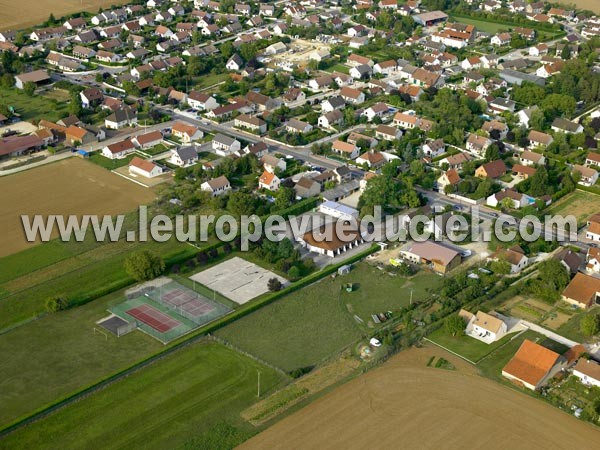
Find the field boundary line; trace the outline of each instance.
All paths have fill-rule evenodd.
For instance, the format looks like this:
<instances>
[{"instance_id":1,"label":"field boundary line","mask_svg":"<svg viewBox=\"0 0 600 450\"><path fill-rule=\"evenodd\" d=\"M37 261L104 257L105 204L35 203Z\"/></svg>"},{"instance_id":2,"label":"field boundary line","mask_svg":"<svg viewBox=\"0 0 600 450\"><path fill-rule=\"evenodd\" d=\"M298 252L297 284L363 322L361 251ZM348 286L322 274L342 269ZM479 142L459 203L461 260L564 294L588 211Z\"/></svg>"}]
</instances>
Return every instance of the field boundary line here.
<instances>
[{"instance_id":1,"label":"field boundary line","mask_svg":"<svg viewBox=\"0 0 600 450\"><path fill-rule=\"evenodd\" d=\"M481 357L477 362L478 365L481 361L482 361L506 346L507 345L511 343L516 339L522 334L530 330L528 326L516 334L509 340L499 347L498 347L487 354Z\"/></svg>"},{"instance_id":2,"label":"field boundary line","mask_svg":"<svg viewBox=\"0 0 600 450\"><path fill-rule=\"evenodd\" d=\"M111 170L111 173L113 173L127 180L135 183L145 188L149 188L149 186L142 183L132 178L126 176L120 173L115 170Z\"/></svg>"},{"instance_id":3,"label":"field boundary line","mask_svg":"<svg viewBox=\"0 0 600 450\"><path fill-rule=\"evenodd\" d=\"M226 340L215 335L210 333L209 332L206 336L207 339L212 340L233 350L270 368L287 377L290 375L282 369L264 360L259 357L248 352L240 348Z\"/></svg>"},{"instance_id":4,"label":"field boundary line","mask_svg":"<svg viewBox=\"0 0 600 450\"><path fill-rule=\"evenodd\" d=\"M431 343L456 356L460 358L474 366L478 365L476 364L478 363L474 362L467 358L435 342L426 337L423 337L424 340Z\"/></svg>"}]
</instances>

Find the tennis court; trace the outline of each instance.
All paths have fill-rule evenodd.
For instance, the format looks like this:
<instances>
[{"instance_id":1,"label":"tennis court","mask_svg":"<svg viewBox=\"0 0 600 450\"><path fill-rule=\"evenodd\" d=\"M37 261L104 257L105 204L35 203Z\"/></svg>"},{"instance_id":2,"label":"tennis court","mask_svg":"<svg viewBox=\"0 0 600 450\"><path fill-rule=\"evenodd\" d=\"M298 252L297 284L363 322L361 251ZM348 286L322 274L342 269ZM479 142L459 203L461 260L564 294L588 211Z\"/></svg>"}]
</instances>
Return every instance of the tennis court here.
<instances>
[{"instance_id":1,"label":"tennis court","mask_svg":"<svg viewBox=\"0 0 600 450\"><path fill-rule=\"evenodd\" d=\"M159 332L164 333L182 324L178 320L173 319L154 308L145 304L126 311L129 315L153 328Z\"/></svg>"},{"instance_id":2,"label":"tennis court","mask_svg":"<svg viewBox=\"0 0 600 450\"><path fill-rule=\"evenodd\" d=\"M138 329L152 336L166 344L200 327L229 313L232 309L227 306L207 298L201 294L167 277L162 277L132 289L126 293L126 300L109 308L110 312L128 322L135 322Z\"/></svg>"}]
</instances>

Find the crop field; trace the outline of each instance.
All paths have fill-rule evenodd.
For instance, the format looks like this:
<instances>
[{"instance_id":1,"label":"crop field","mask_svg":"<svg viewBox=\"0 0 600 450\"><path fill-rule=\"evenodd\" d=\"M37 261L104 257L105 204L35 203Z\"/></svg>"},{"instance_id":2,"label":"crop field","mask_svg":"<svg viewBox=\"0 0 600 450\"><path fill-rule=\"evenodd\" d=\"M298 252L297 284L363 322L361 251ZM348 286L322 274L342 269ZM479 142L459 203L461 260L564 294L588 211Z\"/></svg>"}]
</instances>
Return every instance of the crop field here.
<instances>
[{"instance_id":1,"label":"crop field","mask_svg":"<svg viewBox=\"0 0 600 450\"><path fill-rule=\"evenodd\" d=\"M0 335L0 354L12 356L0 359L0 428L42 407L138 361L164 348L158 341L140 332L134 332L122 337L108 336L92 332L95 322L108 314L106 310L109 304L124 299L121 291L80 307L45 317Z\"/></svg>"},{"instance_id":2,"label":"crop field","mask_svg":"<svg viewBox=\"0 0 600 450\"><path fill-rule=\"evenodd\" d=\"M425 298L428 285L434 288L439 278L435 275L420 274L410 280L400 277L393 277L365 263L356 264L350 274L333 278L329 277L309 286L257 311L217 332L219 336L241 348L287 371L314 365L327 358L369 333L367 324L372 313L398 309L410 302L410 287L412 284L414 301ZM355 284L355 291L351 293L345 291L342 286L351 282ZM361 318L363 322L356 321L355 315Z\"/></svg>"},{"instance_id":3,"label":"crop field","mask_svg":"<svg viewBox=\"0 0 600 450\"><path fill-rule=\"evenodd\" d=\"M153 449L178 448L193 436L214 433L220 423L225 422L249 434L253 433L252 427L241 419L239 413L257 400L257 372L260 372L261 392L265 395L282 384L285 379L283 375L219 344L205 342L193 344L91 395L7 436L1 444L2 448L25 449L140 448Z\"/></svg>"},{"instance_id":4,"label":"crop field","mask_svg":"<svg viewBox=\"0 0 600 450\"><path fill-rule=\"evenodd\" d=\"M55 17L59 18L63 15L85 10L96 13L99 7L107 8L114 4L123 4L128 2L119 0L27 0L20 2L6 2L2 4L2 10L0 13L0 30L21 28L38 24L48 19L49 15L53 13Z\"/></svg>"},{"instance_id":5,"label":"crop field","mask_svg":"<svg viewBox=\"0 0 600 450\"><path fill-rule=\"evenodd\" d=\"M570 0L565 2L565 4L574 4L577 8L586 10L590 10L596 13L600 13L600 3L596 0Z\"/></svg>"},{"instance_id":6,"label":"crop field","mask_svg":"<svg viewBox=\"0 0 600 450\"><path fill-rule=\"evenodd\" d=\"M548 210L546 214L567 216L572 214L576 217L578 225L584 224L589 216L596 213L600 210L600 195L595 194L583 191L576 191L560 200Z\"/></svg>"},{"instance_id":7,"label":"crop field","mask_svg":"<svg viewBox=\"0 0 600 450\"><path fill-rule=\"evenodd\" d=\"M121 213L133 210L139 205L151 202L156 197L153 191L142 187L78 158L69 158L55 163L0 178L0 190L3 194L0 200L0 208L3 212L0 218L0 229L4 230L0 238L0 256L4 256L34 245L26 241L22 227L20 215L46 215L51 214L70 215L95 214L100 215Z\"/></svg>"},{"instance_id":8,"label":"crop field","mask_svg":"<svg viewBox=\"0 0 600 450\"><path fill-rule=\"evenodd\" d=\"M541 401L477 375L473 367L440 349L428 346L402 352L380 367L340 387L246 442L239 448L246 450L267 448L274 449L343 448L348 450L368 448L398 448L399 442L403 448L443 449L484 448L491 450L510 448L589 448L589 443L600 439L599 430ZM426 366L432 356L444 357L458 370L446 370Z\"/></svg>"}]
</instances>

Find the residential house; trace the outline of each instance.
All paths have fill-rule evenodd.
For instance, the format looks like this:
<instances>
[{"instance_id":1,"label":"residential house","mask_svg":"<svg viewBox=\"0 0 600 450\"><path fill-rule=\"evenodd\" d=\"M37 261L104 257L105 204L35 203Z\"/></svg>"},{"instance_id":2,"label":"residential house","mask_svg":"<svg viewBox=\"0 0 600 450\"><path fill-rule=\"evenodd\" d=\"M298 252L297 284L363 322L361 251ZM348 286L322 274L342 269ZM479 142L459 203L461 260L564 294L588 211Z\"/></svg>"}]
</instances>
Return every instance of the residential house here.
<instances>
[{"instance_id":1,"label":"residential house","mask_svg":"<svg viewBox=\"0 0 600 450\"><path fill-rule=\"evenodd\" d=\"M377 169L386 163L385 156L380 152L373 150L369 150L361 155L355 160L357 165L366 165L370 169Z\"/></svg>"},{"instance_id":2,"label":"residential house","mask_svg":"<svg viewBox=\"0 0 600 450\"><path fill-rule=\"evenodd\" d=\"M584 128L581 124L577 123L561 118L556 118L551 125L551 129L556 132L561 132L567 134L577 134L583 132Z\"/></svg>"},{"instance_id":3,"label":"residential house","mask_svg":"<svg viewBox=\"0 0 600 450\"><path fill-rule=\"evenodd\" d=\"M234 127L245 129L259 134L264 134L267 130L267 126L266 122L262 119L258 117L245 114L241 114L234 119Z\"/></svg>"},{"instance_id":4,"label":"residential house","mask_svg":"<svg viewBox=\"0 0 600 450\"><path fill-rule=\"evenodd\" d=\"M344 122L344 113L340 110L335 110L322 115L318 118L318 126L322 128L331 128L335 125L338 125Z\"/></svg>"},{"instance_id":5,"label":"residential house","mask_svg":"<svg viewBox=\"0 0 600 450\"><path fill-rule=\"evenodd\" d=\"M384 115L386 115L389 110L388 105L382 102L378 102L369 107L363 111L362 115L366 117L369 122L371 122L377 117L381 119Z\"/></svg>"},{"instance_id":6,"label":"residential house","mask_svg":"<svg viewBox=\"0 0 600 450\"><path fill-rule=\"evenodd\" d=\"M139 148L143 149L147 149L152 148L162 143L163 137L162 133L158 130L154 130L137 136L132 139L133 143Z\"/></svg>"},{"instance_id":7,"label":"residential house","mask_svg":"<svg viewBox=\"0 0 600 450\"><path fill-rule=\"evenodd\" d=\"M578 183L584 186L591 186L595 185L598 180L599 173L596 169L584 166L578 165L573 165L573 172L579 174L580 176Z\"/></svg>"},{"instance_id":8,"label":"residential house","mask_svg":"<svg viewBox=\"0 0 600 450\"><path fill-rule=\"evenodd\" d=\"M358 157L359 153L359 148L357 145L346 142L340 140L336 140L332 145L332 151L340 155L350 159L354 159Z\"/></svg>"},{"instance_id":9,"label":"residential house","mask_svg":"<svg viewBox=\"0 0 600 450\"><path fill-rule=\"evenodd\" d=\"M209 111L214 109L218 107L219 105L215 98L207 94L192 90L188 95L187 102L189 106L196 110L201 111Z\"/></svg>"},{"instance_id":10,"label":"residential house","mask_svg":"<svg viewBox=\"0 0 600 450\"><path fill-rule=\"evenodd\" d=\"M545 165L545 155L537 153L527 150L526 150L518 155L519 162L523 165L528 166L537 165L541 165L539 166Z\"/></svg>"},{"instance_id":11,"label":"residential house","mask_svg":"<svg viewBox=\"0 0 600 450\"><path fill-rule=\"evenodd\" d=\"M128 167L130 175L136 176L139 175L148 178L153 178L158 176L162 174L162 168L151 161L140 158L136 156L130 162Z\"/></svg>"},{"instance_id":12,"label":"residential house","mask_svg":"<svg viewBox=\"0 0 600 450\"><path fill-rule=\"evenodd\" d=\"M572 373L574 377L578 378L581 383L587 386L592 386L600 388L600 364L593 360L592 359L580 358L577 363L573 368Z\"/></svg>"},{"instance_id":13,"label":"residential house","mask_svg":"<svg viewBox=\"0 0 600 450\"><path fill-rule=\"evenodd\" d=\"M442 138L430 141L424 144L422 148L424 155L429 157L434 158L441 155L445 152L445 144Z\"/></svg>"},{"instance_id":14,"label":"residential house","mask_svg":"<svg viewBox=\"0 0 600 450\"><path fill-rule=\"evenodd\" d=\"M487 344L490 344L499 340L506 335L508 329L506 323L496 315L489 314L479 310L476 314L472 314L464 310L461 310L458 315L467 319L467 325L465 330L465 334Z\"/></svg>"},{"instance_id":15,"label":"residential house","mask_svg":"<svg viewBox=\"0 0 600 450\"><path fill-rule=\"evenodd\" d=\"M365 100L365 94L360 90L348 87L342 87L340 91L340 96L347 102L353 104L362 104Z\"/></svg>"},{"instance_id":16,"label":"residential house","mask_svg":"<svg viewBox=\"0 0 600 450\"><path fill-rule=\"evenodd\" d=\"M297 197L302 198L309 198L313 197L317 195L321 192L321 185L316 181L308 177L303 177L295 184L294 189Z\"/></svg>"},{"instance_id":17,"label":"residential house","mask_svg":"<svg viewBox=\"0 0 600 450\"><path fill-rule=\"evenodd\" d=\"M170 163L179 167L188 167L197 163L198 161L198 154L194 146L188 146L186 147L181 147L175 148L171 151L171 155L169 159Z\"/></svg>"},{"instance_id":18,"label":"residential house","mask_svg":"<svg viewBox=\"0 0 600 450\"><path fill-rule=\"evenodd\" d=\"M594 241L600 241L600 214L594 214L588 219L587 224L586 239Z\"/></svg>"},{"instance_id":19,"label":"residential house","mask_svg":"<svg viewBox=\"0 0 600 450\"><path fill-rule=\"evenodd\" d=\"M203 138L204 134L203 132L194 126L184 122L178 121L173 124L172 129L172 136L178 138L182 143L187 144L198 140Z\"/></svg>"},{"instance_id":20,"label":"residential house","mask_svg":"<svg viewBox=\"0 0 600 450\"><path fill-rule=\"evenodd\" d=\"M126 139L126 140L105 146L102 150L102 155L110 159L120 159L124 158L129 154L135 151L135 146L130 139Z\"/></svg>"},{"instance_id":21,"label":"residential house","mask_svg":"<svg viewBox=\"0 0 600 450\"><path fill-rule=\"evenodd\" d=\"M474 134L470 134L467 140L466 145L467 150L474 152L482 156L486 151L488 147L492 144L491 140L485 137Z\"/></svg>"},{"instance_id":22,"label":"residential house","mask_svg":"<svg viewBox=\"0 0 600 450\"><path fill-rule=\"evenodd\" d=\"M240 142L233 138L219 133L213 137L212 146L218 156L228 156L236 152L240 151L241 147Z\"/></svg>"},{"instance_id":23,"label":"residential house","mask_svg":"<svg viewBox=\"0 0 600 450\"><path fill-rule=\"evenodd\" d=\"M562 299L568 303L579 308L586 309L590 308L596 304L600 293L600 279L583 273L577 273L562 293Z\"/></svg>"},{"instance_id":24,"label":"residential house","mask_svg":"<svg viewBox=\"0 0 600 450\"><path fill-rule=\"evenodd\" d=\"M402 131L392 126L380 124L375 130L375 134L376 138L389 141L393 141L402 137Z\"/></svg>"},{"instance_id":25,"label":"residential house","mask_svg":"<svg viewBox=\"0 0 600 450\"><path fill-rule=\"evenodd\" d=\"M281 181L274 173L265 170L259 179L258 185L259 189L265 189L271 191L276 191L279 189Z\"/></svg>"},{"instance_id":26,"label":"residential house","mask_svg":"<svg viewBox=\"0 0 600 450\"><path fill-rule=\"evenodd\" d=\"M266 154L261 157L260 162L265 170L272 173L281 172L285 171L287 168L287 164L285 160L269 154Z\"/></svg>"},{"instance_id":27,"label":"residential house","mask_svg":"<svg viewBox=\"0 0 600 450\"><path fill-rule=\"evenodd\" d=\"M243 61L239 55L235 54L229 58L229 59L226 64L226 68L229 70L234 71L240 71L244 64Z\"/></svg>"},{"instance_id":28,"label":"residential house","mask_svg":"<svg viewBox=\"0 0 600 450\"><path fill-rule=\"evenodd\" d=\"M80 92L80 97L83 108L92 108L98 106L104 99L103 92L96 88L87 88Z\"/></svg>"},{"instance_id":29,"label":"residential house","mask_svg":"<svg viewBox=\"0 0 600 450\"><path fill-rule=\"evenodd\" d=\"M437 180L437 184L439 192L446 192L446 186L456 186L460 183L461 179L458 173L455 169L451 168L442 174Z\"/></svg>"},{"instance_id":30,"label":"residential house","mask_svg":"<svg viewBox=\"0 0 600 450\"><path fill-rule=\"evenodd\" d=\"M496 179L501 177L506 174L507 170L506 166L502 160L496 160L484 164L476 169L475 174L476 177L485 178Z\"/></svg>"},{"instance_id":31,"label":"residential house","mask_svg":"<svg viewBox=\"0 0 600 450\"><path fill-rule=\"evenodd\" d=\"M531 130L528 135L528 139L532 147L546 147L553 142L553 138L551 135L535 130Z\"/></svg>"},{"instance_id":32,"label":"residential house","mask_svg":"<svg viewBox=\"0 0 600 450\"><path fill-rule=\"evenodd\" d=\"M285 124L285 128L287 132L292 133L303 134L310 133L313 129L312 125L306 122L293 118Z\"/></svg>"},{"instance_id":33,"label":"residential house","mask_svg":"<svg viewBox=\"0 0 600 450\"><path fill-rule=\"evenodd\" d=\"M598 153L593 152L589 152L586 157L585 166L596 166L600 167L600 154Z\"/></svg>"},{"instance_id":34,"label":"residential house","mask_svg":"<svg viewBox=\"0 0 600 450\"><path fill-rule=\"evenodd\" d=\"M210 193L213 197L225 194L231 190L231 185L228 179L224 176L220 176L220 177L213 179L207 181L201 184L201 190Z\"/></svg>"},{"instance_id":35,"label":"residential house","mask_svg":"<svg viewBox=\"0 0 600 450\"><path fill-rule=\"evenodd\" d=\"M129 126L133 127L137 125L138 121L137 115L137 111L133 109L128 106L123 106L122 108L118 109L111 114L105 118L105 127L108 129L113 129L117 130Z\"/></svg>"}]
</instances>

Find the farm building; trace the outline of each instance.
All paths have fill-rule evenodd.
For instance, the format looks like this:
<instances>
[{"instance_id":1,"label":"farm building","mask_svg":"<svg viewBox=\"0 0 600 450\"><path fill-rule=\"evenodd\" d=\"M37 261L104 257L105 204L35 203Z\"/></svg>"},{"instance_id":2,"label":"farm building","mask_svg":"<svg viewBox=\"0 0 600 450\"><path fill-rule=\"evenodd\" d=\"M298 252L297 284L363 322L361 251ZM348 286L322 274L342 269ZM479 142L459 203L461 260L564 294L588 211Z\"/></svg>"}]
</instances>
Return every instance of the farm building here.
<instances>
[{"instance_id":1,"label":"farm building","mask_svg":"<svg viewBox=\"0 0 600 450\"><path fill-rule=\"evenodd\" d=\"M29 82L39 85L44 84L50 81L50 76L46 70L37 70L32 72L24 73L15 76L15 86L19 89L24 89L25 85Z\"/></svg>"},{"instance_id":2,"label":"farm building","mask_svg":"<svg viewBox=\"0 0 600 450\"><path fill-rule=\"evenodd\" d=\"M428 265L436 272L444 274L458 266L461 262L461 255L456 251L434 242L430 241L424 242L416 242L411 244L399 253L406 259L417 264L424 264Z\"/></svg>"},{"instance_id":3,"label":"farm building","mask_svg":"<svg viewBox=\"0 0 600 450\"><path fill-rule=\"evenodd\" d=\"M502 375L509 380L525 387L531 390L538 390L565 365L566 360L557 353L529 340L525 340L519 349L513 357L502 370Z\"/></svg>"}]
</instances>

